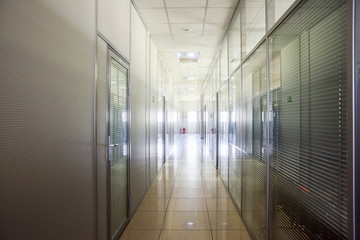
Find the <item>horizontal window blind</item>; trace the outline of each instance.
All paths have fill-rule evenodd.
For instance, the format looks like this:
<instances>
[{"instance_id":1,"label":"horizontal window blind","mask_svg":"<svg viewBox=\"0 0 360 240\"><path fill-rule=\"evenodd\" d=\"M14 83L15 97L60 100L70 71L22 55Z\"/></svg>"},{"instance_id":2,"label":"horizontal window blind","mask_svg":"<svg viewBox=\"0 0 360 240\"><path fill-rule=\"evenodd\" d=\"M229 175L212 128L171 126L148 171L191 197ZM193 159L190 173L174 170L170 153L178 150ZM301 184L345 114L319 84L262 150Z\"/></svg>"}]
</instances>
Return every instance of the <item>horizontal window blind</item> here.
<instances>
[{"instance_id":1,"label":"horizontal window blind","mask_svg":"<svg viewBox=\"0 0 360 240\"><path fill-rule=\"evenodd\" d=\"M347 147L347 112L346 39L346 18L347 10L346 1L330 0L332 1L308 1L301 5L272 35L270 39L270 78L271 118L270 122L271 164L271 220L272 224L271 239L347 239L349 235L348 217L349 205L348 193L349 185Z\"/></svg>"}]
</instances>

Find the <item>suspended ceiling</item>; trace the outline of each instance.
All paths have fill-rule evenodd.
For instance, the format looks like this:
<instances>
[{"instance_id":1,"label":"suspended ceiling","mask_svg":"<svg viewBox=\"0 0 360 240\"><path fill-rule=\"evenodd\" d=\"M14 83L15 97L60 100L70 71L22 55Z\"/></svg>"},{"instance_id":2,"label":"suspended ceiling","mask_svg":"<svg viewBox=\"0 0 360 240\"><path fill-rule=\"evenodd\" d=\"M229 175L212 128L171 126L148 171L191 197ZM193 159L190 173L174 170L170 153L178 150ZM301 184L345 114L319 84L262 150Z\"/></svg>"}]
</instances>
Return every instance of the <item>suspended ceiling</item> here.
<instances>
[{"instance_id":1,"label":"suspended ceiling","mask_svg":"<svg viewBox=\"0 0 360 240\"><path fill-rule=\"evenodd\" d=\"M160 54L183 101L198 101L200 95L203 91L203 87L224 36L226 30L237 4L238 0L133 0L134 4L145 24Z\"/></svg>"}]
</instances>

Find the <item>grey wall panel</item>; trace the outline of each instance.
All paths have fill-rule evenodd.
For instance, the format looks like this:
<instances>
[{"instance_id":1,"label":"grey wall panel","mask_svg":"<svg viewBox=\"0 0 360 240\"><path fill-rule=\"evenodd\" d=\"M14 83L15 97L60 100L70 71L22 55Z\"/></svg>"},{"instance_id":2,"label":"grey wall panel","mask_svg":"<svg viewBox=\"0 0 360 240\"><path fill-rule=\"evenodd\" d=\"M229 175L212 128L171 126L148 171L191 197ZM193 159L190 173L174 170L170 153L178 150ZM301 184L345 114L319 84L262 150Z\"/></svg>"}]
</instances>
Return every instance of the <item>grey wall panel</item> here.
<instances>
[{"instance_id":1,"label":"grey wall panel","mask_svg":"<svg viewBox=\"0 0 360 240\"><path fill-rule=\"evenodd\" d=\"M157 68L158 70L157 62L158 64L157 57L157 50L153 42L151 40L150 49L150 93L148 101L150 102L149 112L150 116L149 130L150 136L150 151L149 156L150 154L150 179L152 183L157 174L157 143L158 127L157 118L158 96L158 91Z\"/></svg>"},{"instance_id":2,"label":"grey wall panel","mask_svg":"<svg viewBox=\"0 0 360 240\"><path fill-rule=\"evenodd\" d=\"M130 89L131 125L130 129L131 145L130 172L130 179L131 215L133 214L143 197L146 191L146 184L145 145L145 135L146 131L145 120L145 104L146 100L145 95L146 63L146 31L134 7L131 7L131 55L130 78Z\"/></svg>"},{"instance_id":3,"label":"grey wall panel","mask_svg":"<svg viewBox=\"0 0 360 240\"><path fill-rule=\"evenodd\" d=\"M0 128L1 162L0 173L1 177L0 188L0 239L95 239L94 163L93 158L93 99L95 31L95 0L33 1L12 0L0 2L0 36L1 89L0 104L1 118Z\"/></svg>"},{"instance_id":4,"label":"grey wall panel","mask_svg":"<svg viewBox=\"0 0 360 240\"><path fill-rule=\"evenodd\" d=\"M131 0L98 0L98 31L100 31L123 56L128 59L130 58L130 8Z\"/></svg>"},{"instance_id":5,"label":"grey wall panel","mask_svg":"<svg viewBox=\"0 0 360 240\"><path fill-rule=\"evenodd\" d=\"M107 55L107 44L102 39L98 37L97 42L97 84L96 88L97 94L97 198L98 220L98 240L107 239L107 180L107 158L106 160L107 152L106 153L107 139L106 117L107 109Z\"/></svg>"}]
</instances>

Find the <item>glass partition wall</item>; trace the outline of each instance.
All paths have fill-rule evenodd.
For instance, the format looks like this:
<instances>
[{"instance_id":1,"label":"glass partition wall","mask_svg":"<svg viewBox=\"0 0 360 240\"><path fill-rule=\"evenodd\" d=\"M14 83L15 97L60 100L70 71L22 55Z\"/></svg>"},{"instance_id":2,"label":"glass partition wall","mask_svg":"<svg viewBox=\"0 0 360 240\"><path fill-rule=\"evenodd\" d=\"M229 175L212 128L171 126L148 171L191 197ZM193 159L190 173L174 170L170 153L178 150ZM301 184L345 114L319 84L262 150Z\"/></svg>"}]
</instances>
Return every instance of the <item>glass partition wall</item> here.
<instances>
[{"instance_id":1,"label":"glass partition wall","mask_svg":"<svg viewBox=\"0 0 360 240\"><path fill-rule=\"evenodd\" d=\"M352 74L348 65L351 58L348 43L352 42L350 19L354 1L340 0L255 0L240 0L221 50L207 82L208 104L214 109L219 109L217 123L212 124L219 127L219 172L243 220L253 239L353 239L353 196L352 117Z\"/></svg>"}]
</instances>

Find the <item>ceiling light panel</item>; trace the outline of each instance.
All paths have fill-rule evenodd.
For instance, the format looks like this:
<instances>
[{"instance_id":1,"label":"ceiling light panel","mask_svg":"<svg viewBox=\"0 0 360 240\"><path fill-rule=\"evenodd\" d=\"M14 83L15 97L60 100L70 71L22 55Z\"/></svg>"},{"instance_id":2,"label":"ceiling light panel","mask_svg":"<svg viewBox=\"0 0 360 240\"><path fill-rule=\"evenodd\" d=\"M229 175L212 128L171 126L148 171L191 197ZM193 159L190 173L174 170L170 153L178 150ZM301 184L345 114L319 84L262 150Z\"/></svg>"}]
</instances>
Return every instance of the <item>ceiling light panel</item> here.
<instances>
[{"instance_id":1,"label":"ceiling light panel","mask_svg":"<svg viewBox=\"0 0 360 240\"><path fill-rule=\"evenodd\" d=\"M208 8L207 12L206 23L222 23L227 25L229 22L233 14L234 10L234 8Z\"/></svg>"},{"instance_id":2,"label":"ceiling light panel","mask_svg":"<svg viewBox=\"0 0 360 240\"><path fill-rule=\"evenodd\" d=\"M173 8L166 11L168 11L169 19L170 23L187 23L202 24L203 22L205 12L205 8Z\"/></svg>"},{"instance_id":3,"label":"ceiling light panel","mask_svg":"<svg viewBox=\"0 0 360 240\"><path fill-rule=\"evenodd\" d=\"M208 7L236 7L236 6L238 2L238 0L208 0Z\"/></svg>"},{"instance_id":4,"label":"ceiling light panel","mask_svg":"<svg viewBox=\"0 0 360 240\"><path fill-rule=\"evenodd\" d=\"M201 35L203 30L203 24L170 24L172 31L173 35ZM187 31L188 30L190 31Z\"/></svg>"},{"instance_id":5,"label":"ceiling light panel","mask_svg":"<svg viewBox=\"0 0 360 240\"><path fill-rule=\"evenodd\" d=\"M133 0L135 3L136 7L140 9L141 8L164 8L163 0Z\"/></svg>"},{"instance_id":6,"label":"ceiling light panel","mask_svg":"<svg viewBox=\"0 0 360 240\"><path fill-rule=\"evenodd\" d=\"M204 8L206 5L206 0L165 0L166 2L166 6L169 8L185 7L188 8Z\"/></svg>"}]
</instances>

